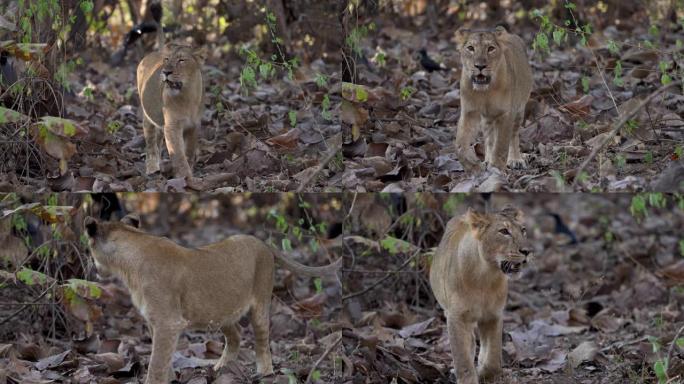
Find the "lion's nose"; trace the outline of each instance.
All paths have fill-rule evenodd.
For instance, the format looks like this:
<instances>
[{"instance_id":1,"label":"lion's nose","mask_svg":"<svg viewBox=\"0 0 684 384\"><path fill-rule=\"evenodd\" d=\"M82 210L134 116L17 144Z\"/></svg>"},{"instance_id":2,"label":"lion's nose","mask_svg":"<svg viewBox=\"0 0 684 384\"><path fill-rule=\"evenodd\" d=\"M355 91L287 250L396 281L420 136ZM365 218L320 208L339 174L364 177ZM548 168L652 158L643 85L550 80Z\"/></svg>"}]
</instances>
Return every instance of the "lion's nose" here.
<instances>
[{"instance_id":1,"label":"lion's nose","mask_svg":"<svg viewBox=\"0 0 684 384\"><path fill-rule=\"evenodd\" d=\"M168 70L164 70L163 69L162 74L167 77L172 74L172 71Z\"/></svg>"},{"instance_id":2,"label":"lion's nose","mask_svg":"<svg viewBox=\"0 0 684 384\"><path fill-rule=\"evenodd\" d=\"M475 64L475 66L478 70L482 71L483 70L488 66L480 64Z\"/></svg>"},{"instance_id":3,"label":"lion's nose","mask_svg":"<svg viewBox=\"0 0 684 384\"><path fill-rule=\"evenodd\" d=\"M527 256L531 253L531 250L528 248L523 248L519 249L519 251L522 255Z\"/></svg>"}]
</instances>

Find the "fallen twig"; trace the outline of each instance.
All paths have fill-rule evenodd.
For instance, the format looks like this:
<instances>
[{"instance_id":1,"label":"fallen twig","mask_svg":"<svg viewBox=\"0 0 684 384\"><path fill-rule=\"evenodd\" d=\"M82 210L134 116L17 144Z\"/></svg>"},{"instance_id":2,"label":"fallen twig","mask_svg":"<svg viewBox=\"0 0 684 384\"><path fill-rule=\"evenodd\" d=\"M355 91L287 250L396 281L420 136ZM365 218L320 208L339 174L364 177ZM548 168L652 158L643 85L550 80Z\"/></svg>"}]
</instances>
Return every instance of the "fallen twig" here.
<instances>
[{"instance_id":1,"label":"fallen twig","mask_svg":"<svg viewBox=\"0 0 684 384\"><path fill-rule=\"evenodd\" d=\"M322 160L317 167L299 186L296 191L297 193L301 193L308 184L323 170L332 159L336 156L339 151L336 149L334 149Z\"/></svg>"},{"instance_id":2,"label":"fallen twig","mask_svg":"<svg viewBox=\"0 0 684 384\"><path fill-rule=\"evenodd\" d=\"M360 291L346 295L342 297L342 301L344 301L364 294L369 291L373 289L394 275L399 272L408 265L414 258L420 254L420 247L411 257L407 258L405 262L401 266L395 270L387 272L385 276L379 279L375 282Z\"/></svg>"},{"instance_id":3,"label":"fallen twig","mask_svg":"<svg viewBox=\"0 0 684 384\"><path fill-rule=\"evenodd\" d=\"M670 360L672 356L673 351L677 341L682 333L684 332L684 324L683 326L679 328L672 341L671 342L665 362L666 362L666 369L668 372L671 368Z\"/></svg>"},{"instance_id":4,"label":"fallen twig","mask_svg":"<svg viewBox=\"0 0 684 384\"><path fill-rule=\"evenodd\" d=\"M32 305L35 304L41 299L56 285L57 281L55 280L52 284L35 299L31 302L26 304L10 315L1 321L0 320L0 325L2 325L8 322L12 319L17 316Z\"/></svg>"},{"instance_id":5,"label":"fallen twig","mask_svg":"<svg viewBox=\"0 0 684 384\"><path fill-rule=\"evenodd\" d=\"M645 106L653 100L653 99L667 90L680 84L676 82L672 82L672 83L662 86L652 93L638 104L635 108L630 111L625 111L624 116L614 123L609 132L601 143L596 147L592 151L589 155L583 162L577 170L572 186L574 189L581 178L580 176L586 167L607 144L618 132L623 125L632 118Z\"/></svg>"},{"instance_id":6,"label":"fallen twig","mask_svg":"<svg viewBox=\"0 0 684 384\"><path fill-rule=\"evenodd\" d=\"M315 371L318 366L327 356L342 340L342 334L340 331L340 334L338 338L332 343L316 361L311 368L307 377L305 384L307 384L311 383L312 377Z\"/></svg>"}]
</instances>

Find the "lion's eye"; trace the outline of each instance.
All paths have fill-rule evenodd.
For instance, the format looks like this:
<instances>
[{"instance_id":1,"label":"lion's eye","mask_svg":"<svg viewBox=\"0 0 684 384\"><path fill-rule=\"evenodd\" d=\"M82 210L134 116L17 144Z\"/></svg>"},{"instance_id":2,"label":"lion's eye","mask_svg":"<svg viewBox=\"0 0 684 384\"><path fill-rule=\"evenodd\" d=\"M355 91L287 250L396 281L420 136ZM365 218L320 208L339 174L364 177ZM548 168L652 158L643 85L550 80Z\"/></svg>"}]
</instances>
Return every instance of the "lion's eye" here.
<instances>
[{"instance_id":1,"label":"lion's eye","mask_svg":"<svg viewBox=\"0 0 684 384\"><path fill-rule=\"evenodd\" d=\"M489 46L488 49L488 53L490 53L494 52L496 48L493 46Z\"/></svg>"},{"instance_id":2,"label":"lion's eye","mask_svg":"<svg viewBox=\"0 0 684 384\"><path fill-rule=\"evenodd\" d=\"M470 45L466 47L467 50L471 52L474 52L474 47L471 45Z\"/></svg>"},{"instance_id":3,"label":"lion's eye","mask_svg":"<svg viewBox=\"0 0 684 384\"><path fill-rule=\"evenodd\" d=\"M185 61L185 59L180 59L179 58L178 63L184 63Z\"/></svg>"},{"instance_id":4,"label":"lion's eye","mask_svg":"<svg viewBox=\"0 0 684 384\"><path fill-rule=\"evenodd\" d=\"M507 236L511 236L511 234L509 230L505 228L504 228L500 230L499 229L499 233L504 235Z\"/></svg>"}]
</instances>

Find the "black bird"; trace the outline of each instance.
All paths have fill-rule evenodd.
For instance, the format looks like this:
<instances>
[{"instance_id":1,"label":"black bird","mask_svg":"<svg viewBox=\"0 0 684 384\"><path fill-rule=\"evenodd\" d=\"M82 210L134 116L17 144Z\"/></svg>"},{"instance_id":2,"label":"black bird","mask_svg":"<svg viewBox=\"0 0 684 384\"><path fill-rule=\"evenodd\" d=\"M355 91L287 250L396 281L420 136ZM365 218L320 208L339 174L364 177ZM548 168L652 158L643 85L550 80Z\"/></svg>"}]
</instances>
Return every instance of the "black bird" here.
<instances>
[{"instance_id":1,"label":"black bird","mask_svg":"<svg viewBox=\"0 0 684 384\"><path fill-rule=\"evenodd\" d=\"M161 3L155 2L149 5L149 12L153 20L144 21L133 27L126 35L123 41L123 46L116 52L112 55L111 62L114 65L119 65L123 60L127 54L129 48L145 34L157 32L161 25L162 10ZM168 30L164 29L162 30L165 32Z\"/></svg>"},{"instance_id":2,"label":"black bird","mask_svg":"<svg viewBox=\"0 0 684 384\"><path fill-rule=\"evenodd\" d=\"M429 57L425 48L421 48L419 52L420 54L420 63L423 68L429 72L432 72L438 70L449 70L442 66Z\"/></svg>"},{"instance_id":3,"label":"black bird","mask_svg":"<svg viewBox=\"0 0 684 384\"><path fill-rule=\"evenodd\" d=\"M8 87L16 82L18 78L12 59L7 51L2 51L0 54L0 88L4 88Z\"/></svg>"},{"instance_id":4,"label":"black bird","mask_svg":"<svg viewBox=\"0 0 684 384\"><path fill-rule=\"evenodd\" d=\"M555 213L548 213L549 216L553 217L555 224L555 233L567 235L571 240L569 244L573 245L578 243L576 236L572 230L570 230L559 215Z\"/></svg>"}]
</instances>

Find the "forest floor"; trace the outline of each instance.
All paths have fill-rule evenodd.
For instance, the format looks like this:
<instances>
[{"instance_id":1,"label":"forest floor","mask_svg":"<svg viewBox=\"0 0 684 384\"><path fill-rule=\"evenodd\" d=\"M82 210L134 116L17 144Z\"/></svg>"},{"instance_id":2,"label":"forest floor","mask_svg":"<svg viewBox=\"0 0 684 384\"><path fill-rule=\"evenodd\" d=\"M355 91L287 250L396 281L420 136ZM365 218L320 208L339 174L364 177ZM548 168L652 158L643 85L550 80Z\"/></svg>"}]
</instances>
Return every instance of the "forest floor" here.
<instances>
[{"instance_id":1,"label":"forest floor","mask_svg":"<svg viewBox=\"0 0 684 384\"><path fill-rule=\"evenodd\" d=\"M675 86L658 96L629 121L586 168L577 185L572 185L580 165L604 140L620 117L634 110L641 100L662 86L660 76L682 66L682 56L678 43L684 39L682 26L652 34L642 12L630 19L621 20L620 28L610 27L594 30L585 48L573 37L557 46L549 36L550 52L542 54L532 51L532 43L540 26L531 20L518 21L508 29L523 38L527 45L534 77L533 91L526 109L526 118L520 133L522 151L528 163L527 170L487 170L477 173L465 172L456 157L453 142L459 117L461 64L453 36L461 24L454 15L421 15L410 18L383 14L362 18L357 27L374 26L359 43L366 60L358 60L359 84L366 86L367 100L354 103L353 110L342 114L342 119L361 126L361 140L346 148L344 184L347 188L371 191L448 191L457 192L502 190L521 191L599 191L680 190L681 170L675 180L657 178L663 171L676 165L682 156L684 100L681 86ZM421 65L419 51L423 47L431 58L442 64L444 70L428 72ZM476 144L476 151L483 160L483 145ZM663 73L659 65L671 68Z\"/></svg>"},{"instance_id":2,"label":"forest floor","mask_svg":"<svg viewBox=\"0 0 684 384\"><path fill-rule=\"evenodd\" d=\"M142 383L151 352L151 337L145 321L133 306L127 289L115 279L102 279L98 282L103 294L90 308L96 311L90 332L84 332L85 327L75 327L81 323L46 295L40 298L38 288L7 282L0 292L0 319L6 319L19 308L25 309L21 314L0 326L0 383L47 383L58 382L81 383ZM340 368L333 358L341 348L339 344L340 334L337 322L340 299L340 288L338 284L324 279L320 290L316 288L313 279L300 279L281 268L277 268L270 317L270 342L275 374L261 379L264 383L291 383L293 379L302 383L314 368L316 382L332 382ZM172 361L177 383L252 383L259 379L255 372L254 333L246 318L241 321L241 346L238 359L216 373L212 367L221 354L224 342L220 332L184 331L180 338ZM174 224L172 232L185 234L179 240L182 244L199 246L221 239L237 230L215 221L200 228L178 222ZM312 256L297 259L306 264L315 265L326 264L327 258ZM333 242L328 245L330 254L339 254L339 246ZM59 325L65 322L76 329L70 335ZM34 306L24 302L38 296ZM329 348L327 357L316 363Z\"/></svg>"},{"instance_id":3,"label":"forest floor","mask_svg":"<svg viewBox=\"0 0 684 384\"><path fill-rule=\"evenodd\" d=\"M684 215L680 209L652 212L640 223L629 212L629 196L572 194L563 196L539 195L511 195L495 199L495 207L509 201L523 209L535 256L519 278L510 282L508 300L504 312L503 383L655 383L654 363L665 358L677 331L684 323L684 267L679 248L680 233L675 229L684 226ZM448 200L435 195L404 211L398 210L381 228L390 229L386 236L377 236L377 224L345 241L349 249L345 269L342 318L348 327L343 331L346 356L355 368L343 377L347 383L441 383L454 382L451 357L444 316L429 287L429 261L441 235L441 225L449 219L443 208ZM672 347L669 378L684 377L684 347ZM569 236L556 233L554 221L548 213L558 213L577 238L577 244L572 244ZM476 199L465 200L469 206L483 205ZM383 278L381 285L370 287ZM389 241L390 236L400 240Z\"/></svg>"},{"instance_id":4,"label":"forest floor","mask_svg":"<svg viewBox=\"0 0 684 384\"><path fill-rule=\"evenodd\" d=\"M174 179L167 151L163 149L161 174L145 175L145 143L142 130L142 116L136 84L136 67L144 52L135 45L121 65L112 65L108 59L112 53L102 49L88 48L78 56L84 64L66 79L72 92L65 93L65 117L76 124L74 137L59 137L48 144L53 152L66 153L68 157L67 171L59 172L57 161L35 146L20 142L22 148L12 147L16 153L16 176L7 169L7 163L0 168L5 174L0 181L6 190L34 190L42 188L57 191L148 191L177 192L202 190L217 191L271 191L294 190L311 176L307 186L309 190L319 190L323 187L313 175L325 177L327 169L315 173L320 162L341 145L340 126L335 116L339 101L331 89L334 77L339 71L338 60L329 56L324 60L300 49L292 52L302 61L290 80L285 71L278 69L274 77L267 80L257 78L256 88L249 91L240 85L240 75L247 59L233 52L221 54L221 44L207 43L209 55L204 67L205 108L198 143L198 156L193 175L199 179L191 188L184 179Z\"/></svg>"}]
</instances>

